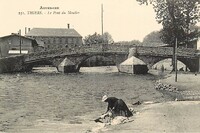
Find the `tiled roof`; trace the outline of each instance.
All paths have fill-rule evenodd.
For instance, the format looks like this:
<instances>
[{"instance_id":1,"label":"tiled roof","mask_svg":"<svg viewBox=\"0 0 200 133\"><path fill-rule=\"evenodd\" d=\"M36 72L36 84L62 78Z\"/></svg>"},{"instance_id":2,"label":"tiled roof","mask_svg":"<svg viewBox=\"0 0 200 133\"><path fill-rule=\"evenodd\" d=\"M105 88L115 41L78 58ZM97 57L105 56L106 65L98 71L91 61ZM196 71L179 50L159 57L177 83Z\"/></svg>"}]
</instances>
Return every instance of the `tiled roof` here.
<instances>
[{"instance_id":1,"label":"tiled roof","mask_svg":"<svg viewBox=\"0 0 200 133\"><path fill-rule=\"evenodd\" d=\"M27 36L48 36L53 37L51 36L62 37L81 37L81 36L76 30L72 29L56 28L33 28L33 29L29 31L26 35Z\"/></svg>"},{"instance_id":2,"label":"tiled roof","mask_svg":"<svg viewBox=\"0 0 200 133\"><path fill-rule=\"evenodd\" d=\"M20 35L16 33L12 33L11 35L8 35L1 37L0 38L4 38L12 36L18 36L26 39L33 40L34 40L34 39Z\"/></svg>"}]
</instances>

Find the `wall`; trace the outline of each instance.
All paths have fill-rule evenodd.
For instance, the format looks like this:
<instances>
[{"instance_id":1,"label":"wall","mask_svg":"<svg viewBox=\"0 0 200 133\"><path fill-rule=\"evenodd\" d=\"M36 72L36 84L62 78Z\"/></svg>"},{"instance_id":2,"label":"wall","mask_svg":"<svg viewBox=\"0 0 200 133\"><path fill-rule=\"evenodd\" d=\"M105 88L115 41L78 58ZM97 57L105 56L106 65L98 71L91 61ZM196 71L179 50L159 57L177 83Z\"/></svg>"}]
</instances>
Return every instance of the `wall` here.
<instances>
[{"instance_id":1,"label":"wall","mask_svg":"<svg viewBox=\"0 0 200 133\"><path fill-rule=\"evenodd\" d=\"M65 48L66 46L68 47L81 46L82 44L82 37L52 37L48 36L50 37L37 36L39 37L35 36L36 37L33 36L34 39L39 40L44 42L45 46L45 48L46 50L51 49Z\"/></svg>"},{"instance_id":2,"label":"wall","mask_svg":"<svg viewBox=\"0 0 200 133\"><path fill-rule=\"evenodd\" d=\"M8 53L8 51L13 49L13 50L17 49L15 50L20 50L20 40L19 36L11 36L13 35L6 37L0 39L0 49L1 54L0 54L2 57L6 57L11 56ZM32 40L28 39L22 37L21 40L22 40L21 47L22 50L28 50L29 52L30 53L34 51L32 45Z\"/></svg>"},{"instance_id":3,"label":"wall","mask_svg":"<svg viewBox=\"0 0 200 133\"><path fill-rule=\"evenodd\" d=\"M21 49L24 50L28 50L30 54L32 51L33 53L32 40L21 37ZM11 44L9 44L10 48L10 49L15 48L19 50L20 48L20 37L18 36L9 36L11 37L7 38L7 40L11 40Z\"/></svg>"},{"instance_id":4,"label":"wall","mask_svg":"<svg viewBox=\"0 0 200 133\"><path fill-rule=\"evenodd\" d=\"M9 49L9 45L7 41L1 38L0 41L0 56L1 58L9 56L8 53Z\"/></svg>"},{"instance_id":5,"label":"wall","mask_svg":"<svg viewBox=\"0 0 200 133\"><path fill-rule=\"evenodd\" d=\"M8 73L13 72L22 71L23 69L23 63L24 57L22 56L18 56L14 57L4 58L0 59L0 73L5 73L10 72Z\"/></svg>"}]
</instances>

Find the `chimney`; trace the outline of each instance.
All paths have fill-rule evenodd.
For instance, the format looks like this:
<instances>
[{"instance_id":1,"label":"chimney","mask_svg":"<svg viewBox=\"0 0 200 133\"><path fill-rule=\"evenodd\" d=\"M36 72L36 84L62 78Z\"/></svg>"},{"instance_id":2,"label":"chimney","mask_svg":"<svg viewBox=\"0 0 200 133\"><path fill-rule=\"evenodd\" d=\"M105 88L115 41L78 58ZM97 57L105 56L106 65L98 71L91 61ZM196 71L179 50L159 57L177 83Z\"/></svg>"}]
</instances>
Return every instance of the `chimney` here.
<instances>
[{"instance_id":1,"label":"chimney","mask_svg":"<svg viewBox=\"0 0 200 133\"><path fill-rule=\"evenodd\" d=\"M19 35L21 35L21 28L18 32Z\"/></svg>"},{"instance_id":2,"label":"chimney","mask_svg":"<svg viewBox=\"0 0 200 133\"><path fill-rule=\"evenodd\" d=\"M68 25L68 29L70 29L70 24L66 24Z\"/></svg>"},{"instance_id":3,"label":"chimney","mask_svg":"<svg viewBox=\"0 0 200 133\"><path fill-rule=\"evenodd\" d=\"M28 33L31 29L32 28L28 28Z\"/></svg>"},{"instance_id":4,"label":"chimney","mask_svg":"<svg viewBox=\"0 0 200 133\"><path fill-rule=\"evenodd\" d=\"M27 27L25 27L25 36L27 32Z\"/></svg>"}]
</instances>

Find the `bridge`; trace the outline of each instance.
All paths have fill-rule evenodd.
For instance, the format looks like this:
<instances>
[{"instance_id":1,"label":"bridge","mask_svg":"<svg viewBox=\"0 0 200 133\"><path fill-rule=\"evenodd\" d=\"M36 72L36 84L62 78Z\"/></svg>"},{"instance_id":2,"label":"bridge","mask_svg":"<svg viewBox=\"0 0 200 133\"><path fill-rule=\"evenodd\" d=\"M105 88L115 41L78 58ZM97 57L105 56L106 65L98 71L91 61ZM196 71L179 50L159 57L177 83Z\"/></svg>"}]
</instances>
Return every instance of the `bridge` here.
<instances>
[{"instance_id":1,"label":"bridge","mask_svg":"<svg viewBox=\"0 0 200 133\"><path fill-rule=\"evenodd\" d=\"M172 58L173 53L172 52L172 48L168 47L149 47L137 46L130 48L129 50L130 46L125 46L118 44L108 44L110 45L102 44L98 44L96 45L80 47L69 48L53 50L41 52L37 52L25 55L4 58L0 59L0 73L8 72L27 71L31 71L35 65L46 64L50 64L58 68L58 70L61 63L65 59L71 62L65 66L71 66L66 68L65 72L67 73L72 72L78 72L84 61L93 56L97 56L97 55L106 57L114 61L118 68L120 63L127 59L128 55L133 55L138 58L142 60L147 64L149 68L153 66L156 63L160 61L168 58ZM179 48L177 53L177 57L179 61L183 62L190 70L190 71L195 72L199 71L199 54L198 56L199 51L194 49L188 48Z\"/></svg>"},{"instance_id":2,"label":"bridge","mask_svg":"<svg viewBox=\"0 0 200 133\"><path fill-rule=\"evenodd\" d=\"M131 48L130 53L136 57L140 59L145 62L148 66L150 68L155 64L160 61L165 59L172 58L173 54L173 48L171 47L133 47L135 48ZM195 49L189 48L178 48L177 51L177 60L178 60L187 66L187 68L189 68L191 72L199 72L199 51Z\"/></svg>"}]
</instances>

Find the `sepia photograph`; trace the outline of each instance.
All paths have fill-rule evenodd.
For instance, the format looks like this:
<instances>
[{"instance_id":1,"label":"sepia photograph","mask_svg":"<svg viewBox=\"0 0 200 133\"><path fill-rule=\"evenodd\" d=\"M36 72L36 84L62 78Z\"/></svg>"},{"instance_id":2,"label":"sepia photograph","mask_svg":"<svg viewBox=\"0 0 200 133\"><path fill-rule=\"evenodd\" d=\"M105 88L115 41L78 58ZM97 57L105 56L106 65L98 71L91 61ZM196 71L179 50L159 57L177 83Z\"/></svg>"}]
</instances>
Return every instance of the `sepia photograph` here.
<instances>
[{"instance_id":1,"label":"sepia photograph","mask_svg":"<svg viewBox=\"0 0 200 133\"><path fill-rule=\"evenodd\" d=\"M200 132L200 34L200 0L79 0L0 0L0 118L0 133L184 133Z\"/></svg>"}]
</instances>

